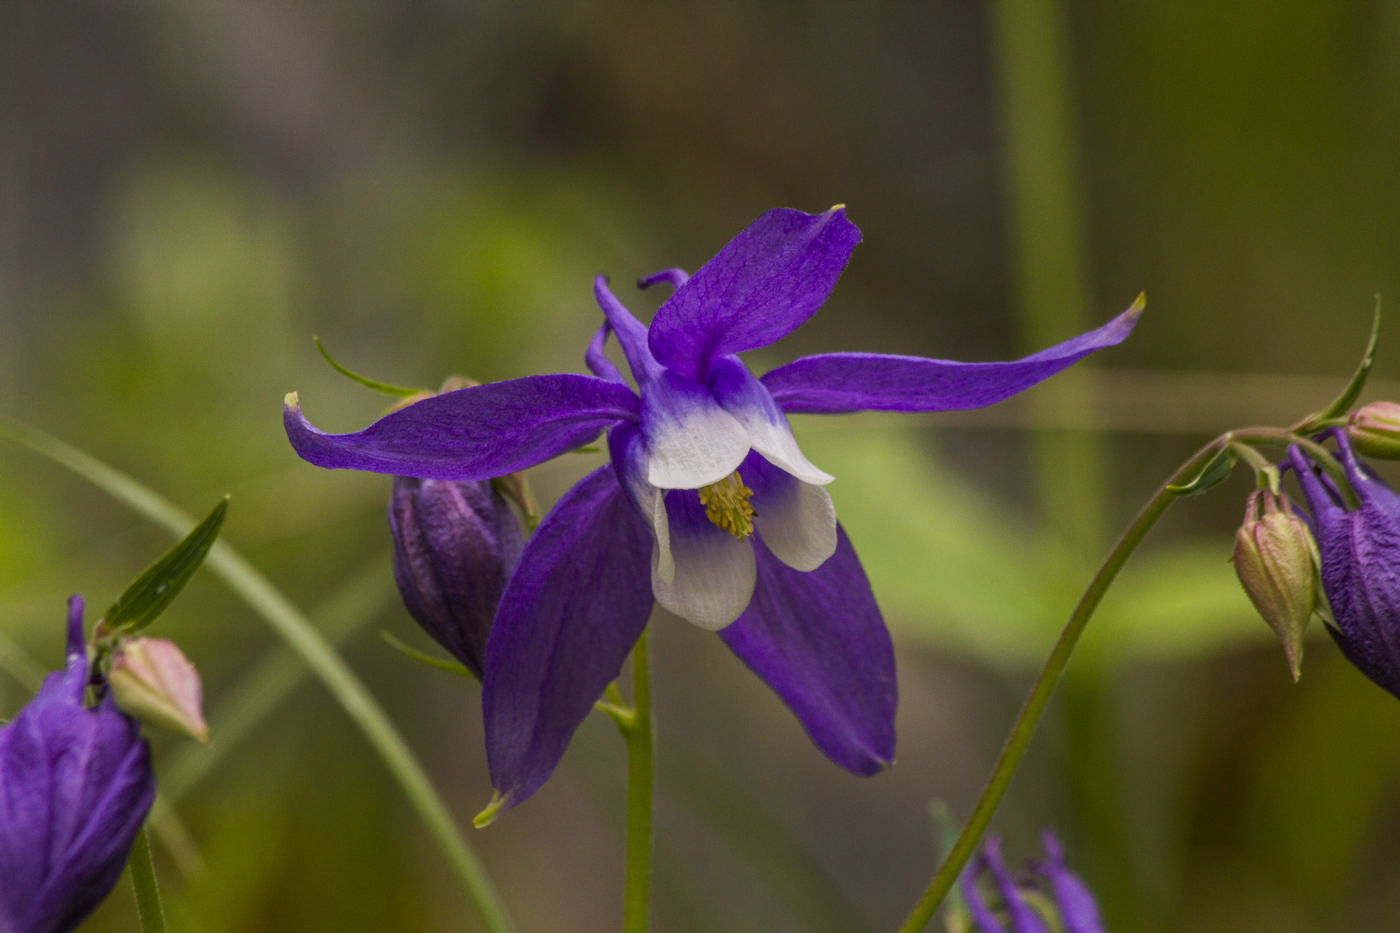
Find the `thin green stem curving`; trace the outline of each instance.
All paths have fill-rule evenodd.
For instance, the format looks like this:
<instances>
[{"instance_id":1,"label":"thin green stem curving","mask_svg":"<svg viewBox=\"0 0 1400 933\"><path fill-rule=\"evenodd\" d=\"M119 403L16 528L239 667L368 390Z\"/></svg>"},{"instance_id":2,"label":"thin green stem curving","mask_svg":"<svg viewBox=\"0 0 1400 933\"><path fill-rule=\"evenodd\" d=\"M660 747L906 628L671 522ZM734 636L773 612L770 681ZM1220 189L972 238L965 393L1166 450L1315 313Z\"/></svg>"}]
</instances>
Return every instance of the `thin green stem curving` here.
<instances>
[{"instance_id":1,"label":"thin green stem curving","mask_svg":"<svg viewBox=\"0 0 1400 933\"><path fill-rule=\"evenodd\" d=\"M902 933L916 933L924 929L974 853L1010 783L1052 694L1061 680L1074 649L1100 601L1137 546L1177 496L1169 487L1190 481L1232 437L1238 438L1241 432L1219 436L1201 449L1153 494L1110 551L1069 618L1031 690L1007 738L999 758L964 828L924 893L900 929Z\"/></svg>"},{"instance_id":2,"label":"thin green stem curving","mask_svg":"<svg viewBox=\"0 0 1400 933\"><path fill-rule=\"evenodd\" d=\"M633 690L632 715L625 721L617 720L627 745L628 760L625 899L624 904L624 933L647 933L649 926L652 867L654 801L654 726L651 714L648 644L648 633L644 630L633 650Z\"/></svg>"},{"instance_id":3,"label":"thin green stem curving","mask_svg":"<svg viewBox=\"0 0 1400 933\"><path fill-rule=\"evenodd\" d=\"M514 928L486 874L411 750L377 701L332 646L278 589L222 539L212 547L205 563L276 632L321 681L362 732L394 776L458 876L489 933L510 933ZM75 448L36 429L0 419L0 438L19 444L67 468L180 538L194 526L196 520L144 485Z\"/></svg>"},{"instance_id":4,"label":"thin green stem curving","mask_svg":"<svg viewBox=\"0 0 1400 933\"><path fill-rule=\"evenodd\" d=\"M137 833L129 863L129 867L135 894L141 933L165 933L165 922L152 857L145 827Z\"/></svg>"}]
</instances>

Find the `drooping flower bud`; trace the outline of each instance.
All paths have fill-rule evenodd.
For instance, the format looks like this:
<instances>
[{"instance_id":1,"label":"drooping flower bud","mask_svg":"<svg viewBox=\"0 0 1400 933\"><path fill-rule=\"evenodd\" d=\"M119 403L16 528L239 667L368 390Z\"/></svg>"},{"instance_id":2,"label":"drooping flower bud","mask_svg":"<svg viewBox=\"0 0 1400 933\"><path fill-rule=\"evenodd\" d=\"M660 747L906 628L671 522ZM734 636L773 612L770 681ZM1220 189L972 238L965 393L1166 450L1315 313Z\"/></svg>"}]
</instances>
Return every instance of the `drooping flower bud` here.
<instances>
[{"instance_id":1,"label":"drooping flower bud","mask_svg":"<svg viewBox=\"0 0 1400 933\"><path fill-rule=\"evenodd\" d=\"M1310 530L1293 508L1286 495L1260 490L1249 495L1244 520L1236 535L1233 560L1238 579L1256 609L1281 640L1294 681L1300 677L1305 628L1317 604L1320 581L1317 547Z\"/></svg>"},{"instance_id":2,"label":"drooping flower bud","mask_svg":"<svg viewBox=\"0 0 1400 933\"><path fill-rule=\"evenodd\" d=\"M118 709L110 693L90 708L84 705L90 670L82 633L83 601L79 595L70 598L65 670L50 674L34 697L0 732L0 929L10 933L58 933L75 929L99 904L117 882L155 796L155 780L139 724Z\"/></svg>"},{"instance_id":3,"label":"drooping flower bud","mask_svg":"<svg viewBox=\"0 0 1400 933\"><path fill-rule=\"evenodd\" d=\"M202 713L202 685L196 669L175 644L166 639L141 637L127 640L114 653L108 681L119 709L145 723L191 737L208 744L209 730Z\"/></svg>"},{"instance_id":4,"label":"drooping flower bud","mask_svg":"<svg viewBox=\"0 0 1400 933\"><path fill-rule=\"evenodd\" d=\"M1356 451L1362 455L1382 459L1400 459L1400 402L1378 401L1366 405L1351 414L1346 433Z\"/></svg>"},{"instance_id":5,"label":"drooping flower bud","mask_svg":"<svg viewBox=\"0 0 1400 933\"><path fill-rule=\"evenodd\" d=\"M970 933L1048 933L1052 929L1073 933L1105 933L1093 896L1081 879L1065 866L1061 844L1052 832L1046 831L1042 840L1049 858L1032 864L1026 877L1017 880L1008 869L1001 856L999 838L989 837L962 877L960 887L970 918L970 926L962 927ZM977 882L984 873L991 878L994 896L986 898Z\"/></svg>"},{"instance_id":6,"label":"drooping flower bud","mask_svg":"<svg viewBox=\"0 0 1400 933\"><path fill-rule=\"evenodd\" d=\"M389 515L394 542L394 573L404 605L423 629L480 679L487 640L501 595L524 546L520 524L503 495L489 481L461 482L395 477Z\"/></svg>"},{"instance_id":7,"label":"drooping flower bud","mask_svg":"<svg viewBox=\"0 0 1400 933\"><path fill-rule=\"evenodd\" d=\"M1322 585L1335 624L1327 628L1348 660L1372 681L1400 699L1400 496L1358 460L1345 433L1333 430L1346 479L1354 498L1346 495L1333 478L1317 469L1300 446L1289 447L1288 455L1311 510L1320 556Z\"/></svg>"}]
</instances>

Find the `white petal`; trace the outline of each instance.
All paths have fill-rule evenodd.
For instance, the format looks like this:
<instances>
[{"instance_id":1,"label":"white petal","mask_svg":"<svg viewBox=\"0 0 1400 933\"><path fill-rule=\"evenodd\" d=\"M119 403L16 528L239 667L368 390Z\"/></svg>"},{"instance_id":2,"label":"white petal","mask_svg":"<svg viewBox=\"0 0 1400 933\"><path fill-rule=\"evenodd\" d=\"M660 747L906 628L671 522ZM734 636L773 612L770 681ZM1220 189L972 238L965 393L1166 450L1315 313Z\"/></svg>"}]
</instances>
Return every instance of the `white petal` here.
<instances>
[{"instance_id":1,"label":"white petal","mask_svg":"<svg viewBox=\"0 0 1400 933\"><path fill-rule=\"evenodd\" d=\"M837 540L835 511L829 494L823 487L795 480L783 474L783 479L776 479L756 486L753 501L756 514L754 522L764 543L777 558L794 569L805 572L814 570L826 561L836 550Z\"/></svg>"},{"instance_id":2,"label":"white petal","mask_svg":"<svg viewBox=\"0 0 1400 933\"><path fill-rule=\"evenodd\" d=\"M668 555L672 563L672 572L668 580L662 572L664 561L660 535L653 553L652 587L657 602L671 612L702 628L716 630L725 627L741 615L751 600L756 580L756 563L752 543L740 541L710 523L698 505L693 509L686 503L677 503L676 496L696 496L691 490L677 490L665 496L671 506L668 527Z\"/></svg>"},{"instance_id":3,"label":"white petal","mask_svg":"<svg viewBox=\"0 0 1400 933\"><path fill-rule=\"evenodd\" d=\"M800 450L786 417L765 387L754 377L737 357L727 357L713 362L709 385L719 403L745 430L749 445L771 462L806 483L824 485L832 481L833 477L813 465Z\"/></svg>"},{"instance_id":4,"label":"white petal","mask_svg":"<svg viewBox=\"0 0 1400 933\"><path fill-rule=\"evenodd\" d=\"M730 414L723 409L706 388L665 370L659 377L642 385L642 424L647 444L647 479L654 486L664 489L696 489L714 483L733 472L749 452L749 432Z\"/></svg>"}]
</instances>

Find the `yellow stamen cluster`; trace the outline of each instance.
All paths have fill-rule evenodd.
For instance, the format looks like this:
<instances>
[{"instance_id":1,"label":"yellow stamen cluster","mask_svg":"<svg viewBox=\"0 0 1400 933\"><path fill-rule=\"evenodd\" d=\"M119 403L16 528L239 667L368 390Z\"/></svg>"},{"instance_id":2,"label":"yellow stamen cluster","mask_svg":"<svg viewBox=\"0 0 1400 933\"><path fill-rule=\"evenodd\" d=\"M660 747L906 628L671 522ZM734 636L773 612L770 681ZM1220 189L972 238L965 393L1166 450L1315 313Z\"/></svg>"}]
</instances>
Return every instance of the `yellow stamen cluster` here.
<instances>
[{"instance_id":1,"label":"yellow stamen cluster","mask_svg":"<svg viewBox=\"0 0 1400 933\"><path fill-rule=\"evenodd\" d=\"M698 490L700 502L704 505L708 519L718 527L730 533L740 541L745 541L753 533L753 519L756 513L748 499L754 492L743 483L736 471L715 483Z\"/></svg>"}]
</instances>

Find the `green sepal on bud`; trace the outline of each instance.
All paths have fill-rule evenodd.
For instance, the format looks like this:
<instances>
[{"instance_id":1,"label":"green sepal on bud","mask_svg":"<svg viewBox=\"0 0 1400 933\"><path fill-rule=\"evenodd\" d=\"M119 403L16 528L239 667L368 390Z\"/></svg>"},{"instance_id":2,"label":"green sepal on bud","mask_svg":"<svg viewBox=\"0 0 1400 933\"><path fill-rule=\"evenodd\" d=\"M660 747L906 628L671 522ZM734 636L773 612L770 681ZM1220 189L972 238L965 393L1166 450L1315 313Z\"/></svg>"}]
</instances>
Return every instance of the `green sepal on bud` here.
<instances>
[{"instance_id":1,"label":"green sepal on bud","mask_svg":"<svg viewBox=\"0 0 1400 933\"><path fill-rule=\"evenodd\" d=\"M1237 532L1233 560L1238 579L1255 608L1280 639L1294 680L1300 678L1304 633L1309 620L1318 605L1321 588L1318 550L1312 533L1284 494L1260 489L1249 496L1243 523Z\"/></svg>"},{"instance_id":2,"label":"green sepal on bud","mask_svg":"<svg viewBox=\"0 0 1400 933\"><path fill-rule=\"evenodd\" d=\"M161 638L139 637L125 641L113 654L107 680L118 707L124 712L148 725L191 737L205 744L209 743L209 729L202 712L202 685L196 669L173 642Z\"/></svg>"},{"instance_id":3,"label":"green sepal on bud","mask_svg":"<svg viewBox=\"0 0 1400 933\"><path fill-rule=\"evenodd\" d=\"M1346 433L1354 449L1364 456L1380 459L1400 459L1400 403L1388 401L1377 401L1366 405L1351 414L1346 429Z\"/></svg>"}]
</instances>

